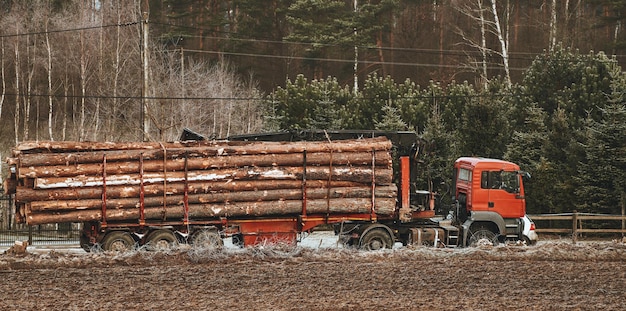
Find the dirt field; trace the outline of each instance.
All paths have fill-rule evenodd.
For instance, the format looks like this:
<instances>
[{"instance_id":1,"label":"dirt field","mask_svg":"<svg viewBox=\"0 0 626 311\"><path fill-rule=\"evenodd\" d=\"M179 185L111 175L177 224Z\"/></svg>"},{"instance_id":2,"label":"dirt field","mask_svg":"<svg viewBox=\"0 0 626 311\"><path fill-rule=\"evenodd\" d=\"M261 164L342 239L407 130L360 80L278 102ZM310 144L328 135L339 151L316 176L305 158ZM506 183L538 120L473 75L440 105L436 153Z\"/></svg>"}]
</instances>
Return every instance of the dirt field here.
<instances>
[{"instance_id":1,"label":"dirt field","mask_svg":"<svg viewBox=\"0 0 626 311\"><path fill-rule=\"evenodd\" d=\"M267 247L213 251L187 249L166 253L135 252L130 254L92 254L48 252L42 254L0 255L0 310L297 310L372 310L381 308L397 310L626 310L626 244L619 242L587 242L574 245L565 241L553 241L531 247L519 246L483 247L470 249L434 249L423 247L371 252L337 248L298 248L283 252Z\"/></svg>"}]
</instances>

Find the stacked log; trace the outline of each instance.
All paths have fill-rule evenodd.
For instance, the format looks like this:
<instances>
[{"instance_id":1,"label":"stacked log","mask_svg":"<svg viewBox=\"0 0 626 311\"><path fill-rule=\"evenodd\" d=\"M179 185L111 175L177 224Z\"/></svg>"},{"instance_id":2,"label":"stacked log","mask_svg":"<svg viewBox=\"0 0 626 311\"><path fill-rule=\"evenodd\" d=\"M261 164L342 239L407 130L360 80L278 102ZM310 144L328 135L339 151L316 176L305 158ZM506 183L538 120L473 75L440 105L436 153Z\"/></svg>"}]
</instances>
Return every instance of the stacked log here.
<instances>
[{"instance_id":1,"label":"stacked log","mask_svg":"<svg viewBox=\"0 0 626 311\"><path fill-rule=\"evenodd\" d=\"M48 223L94 221L121 221L125 222L195 220L225 217L246 217L312 214L337 214L371 213L390 215L395 212L397 189L392 180L391 141L382 137L365 139L318 142L259 142L205 141L161 143L43 142L25 142L15 147L12 156L7 161L11 168L11 175L5 179L5 190L15 197L18 221L32 225Z\"/></svg>"}]
</instances>

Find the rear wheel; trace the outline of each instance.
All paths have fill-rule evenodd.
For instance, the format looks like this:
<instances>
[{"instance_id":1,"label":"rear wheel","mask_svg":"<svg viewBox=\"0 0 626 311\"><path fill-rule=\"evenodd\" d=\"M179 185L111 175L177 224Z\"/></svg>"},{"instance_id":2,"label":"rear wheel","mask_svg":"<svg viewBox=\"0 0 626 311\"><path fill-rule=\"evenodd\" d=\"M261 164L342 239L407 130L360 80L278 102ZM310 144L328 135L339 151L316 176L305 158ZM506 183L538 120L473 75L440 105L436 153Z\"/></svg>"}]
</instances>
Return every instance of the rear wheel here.
<instances>
[{"instance_id":1,"label":"rear wheel","mask_svg":"<svg viewBox=\"0 0 626 311\"><path fill-rule=\"evenodd\" d=\"M107 234L103 239L101 245L104 251L120 252L124 252L131 251L134 247L135 241L132 237L128 232L120 231L112 231Z\"/></svg>"},{"instance_id":2,"label":"rear wheel","mask_svg":"<svg viewBox=\"0 0 626 311\"><path fill-rule=\"evenodd\" d=\"M160 251L172 249L178 246L178 241L174 233L168 230L156 230L149 234L146 240L146 248L151 251Z\"/></svg>"},{"instance_id":3,"label":"rear wheel","mask_svg":"<svg viewBox=\"0 0 626 311\"><path fill-rule=\"evenodd\" d=\"M377 228L366 232L361 238L359 242L359 249L369 250L390 249L393 247L393 242L391 237L387 231L382 228Z\"/></svg>"},{"instance_id":4,"label":"rear wheel","mask_svg":"<svg viewBox=\"0 0 626 311\"><path fill-rule=\"evenodd\" d=\"M499 243L498 239L498 235L492 231L488 227L480 226L470 232L471 234L469 238L468 245L472 247L480 246L485 245L490 245L495 246Z\"/></svg>"},{"instance_id":5,"label":"rear wheel","mask_svg":"<svg viewBox=\"0 0 626 311\"><path fill-rule=\"evenodd\" d=\"M222 239L217 230L213 229L201 229L194 232L192 236L192 240L191 241L194 247L206 249L221 249L224 243Z\"/></svg>"}]
</instances>

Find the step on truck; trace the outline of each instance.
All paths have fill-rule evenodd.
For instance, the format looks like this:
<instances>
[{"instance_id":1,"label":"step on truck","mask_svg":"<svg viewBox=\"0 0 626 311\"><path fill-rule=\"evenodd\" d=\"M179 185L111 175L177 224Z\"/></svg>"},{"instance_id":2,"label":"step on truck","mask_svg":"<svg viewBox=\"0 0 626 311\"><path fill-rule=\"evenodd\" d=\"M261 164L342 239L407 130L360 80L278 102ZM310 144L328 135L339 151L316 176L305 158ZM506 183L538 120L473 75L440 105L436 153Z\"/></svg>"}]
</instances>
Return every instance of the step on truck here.
<instances>
[{"instance_id":1,"label":"step on truck","mask_svg":"<svg viewBox=\"0 0 626 311\"><path fill-rule=\"evenodd\" d=\"M522 173L517 165L501 160L465 157L454 162L454 206L447 218L435 214L436 192L416 188L416 174L420 167L419 139L415 132L347 131L304 131L232 136L227 139L209 140L186 129L179 141L170 143L24 142L15 147L8 163L11 169L4 188L14 197L17 222L32 225L67 222L82 222L81 246L86 250L123 251L136 248L155 249L169 248L183 242L199 247L221 247L224 238L231 238L234 245L247 246L269 243L295 244L304 235L321 226L331 226L345 245L371 250L390 248L399 242L405 245L430 245L440 247L463 247L484 241L495 244L511 240L523 240L525 206Z\"/></svg>"}]
</instances>

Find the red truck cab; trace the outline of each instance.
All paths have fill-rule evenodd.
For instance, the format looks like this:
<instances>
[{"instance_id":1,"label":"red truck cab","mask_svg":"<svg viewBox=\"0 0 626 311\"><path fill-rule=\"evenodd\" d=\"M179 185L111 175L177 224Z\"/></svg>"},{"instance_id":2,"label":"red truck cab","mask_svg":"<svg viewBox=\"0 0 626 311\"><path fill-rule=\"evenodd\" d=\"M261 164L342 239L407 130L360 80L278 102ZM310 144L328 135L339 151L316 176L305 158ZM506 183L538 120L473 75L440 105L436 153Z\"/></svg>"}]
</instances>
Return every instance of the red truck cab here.
<instances>
[{"instance_id":1,"label":"red truck cab","mask_svg":"<svg viewBox=\"0 0 626 311\"><path fill-rule=\"evenodd\" d=\"M458 219L469 234L482 230L490 231L501 240L508 238L513 238L521 232L519 228L520 220L526 214L523 182L522 177L523 173L517 164L501 160L476 157L462 157L455 161L454 170L455 198L457 202L457 211Z\"/></svg>"}]
</instances>

